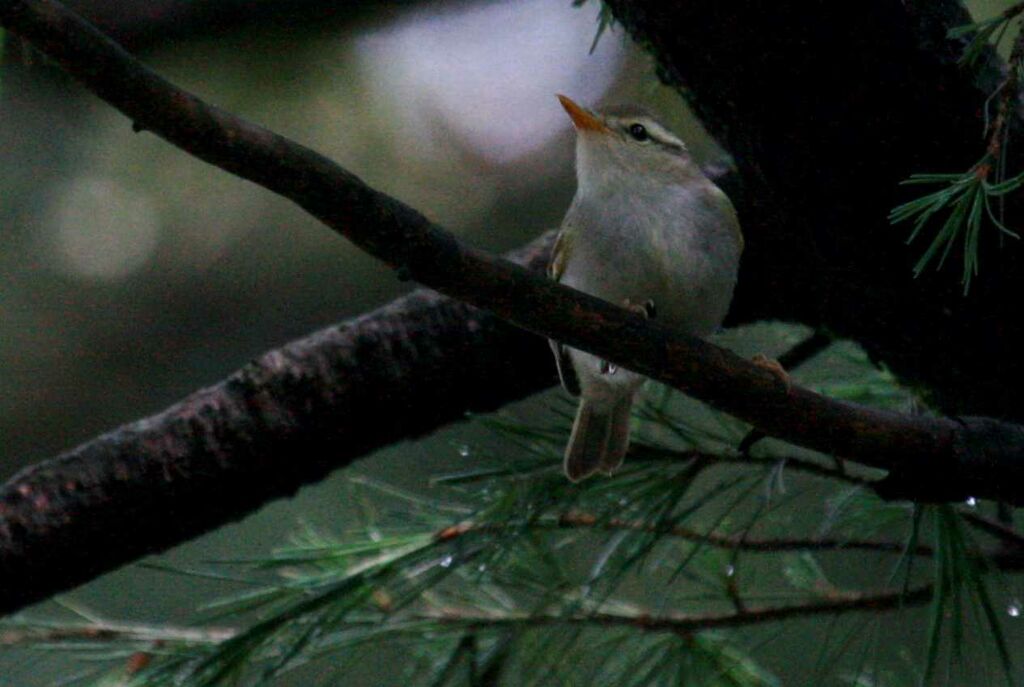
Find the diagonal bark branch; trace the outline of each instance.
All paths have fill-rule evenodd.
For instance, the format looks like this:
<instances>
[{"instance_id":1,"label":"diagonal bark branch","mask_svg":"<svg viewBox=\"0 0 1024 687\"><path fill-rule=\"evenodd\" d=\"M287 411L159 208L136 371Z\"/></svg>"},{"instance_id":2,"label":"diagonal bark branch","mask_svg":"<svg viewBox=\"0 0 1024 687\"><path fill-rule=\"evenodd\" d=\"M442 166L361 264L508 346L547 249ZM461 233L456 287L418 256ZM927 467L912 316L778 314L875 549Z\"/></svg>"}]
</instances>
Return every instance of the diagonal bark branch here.
<instances>
[{"instance_id":1,"label":"diagonal bark branch","mask_svg":"<svg viewBox=\"0 0 1024 687\"><path fill-rule=\"evenodd\" d=\"M422 289L369 314L324 330L265 354L217 385L199 391L162 413L117 429L42 464L25 469L0 488L0 611L12 611L148 554L155 553L248 514L268 500L289 496L302 486L378 448L418 436L464 418L467 412L486 412L550 386L556 381L545 342L482 311ZM532 269L543 270L551 242L547 236L512 257Z\"/></svg>"},{"instance_id":2,"label":"diagonal bark branch","mask_svg":"<svg viewBox=\"0 0 1024 687\"><path fill-rule=\"evenodd\" d=\"M767 434L892 471L890 493L942 499L971 495L1024 503L1018 485L1024 483L1024 427L988 418L951 419L901 415L830 400L800 387L787 388L765 370L713 345L680 335L605 302L552 283L516 265L465 246L411 208L377 192L315 152L207 104L150 72L107 38L52 0L0 0L0 23L56 59L91 90L132 119L136 128L150 130L201 159L289 198L331 227L408 277L544 336L551 336L669 384L755 425ZM170 545L314 478L396 436L414 436L451 419L450 413L431 414L428 400L409 397L431 383L469 396L468 407L487 407L550 382L550 365L507 366L486 359L483 373L470 365L458 384L434 376L416 346L448 345L443 334L425 331L423 341L402 336L403 313L392 319L358 321L341 332L340 359L318 357L301 344L268 355L213 390L203 391L162 414L86 444L58 459L26 471L0 489L0 611L13 610L141 555ZM474 356L489 338L475 335L496 323L453 303L457 340ZM508 332L508 350L523 346L540 354L540 341ZM400 432L382 431L380 426L397 420L395 409L410 410ZM493 396L479 386L490 387L492 373L505 385ZM116 532L119 551L110 552L111 533ZM384 320L398 331L381 331ZM155 458L141 461L136 450ZM99 560L100 549L113 557Z\"/></svg>"},{"instance_id":3,"label":"diagonal bark branch","mask_svg":"<svg viewBox=\"0 0 1024 687\"><path fill-rule=\"evenodd\" d=\"M400 273L467 303L485 307L515 324L586 350L681 389L776 436L804 446L853 458L877 467L891 468L915 461L933 462L944 457L951 468L957 465L956 451L974 427L942 418L910 417L830 400L800 387L788 389L769 372L711 344L678 334L623 309L549 281L512 264L466 246L409 207L366 186L359 179L313 151L208 104L150 72L103 35L52 0L0 1L0 17L5 25L42 48L102 98L131 118L137 128L150 130L197 157L291 199L368 252L398 269ZM1019 442L1010 432L1017 427L985 420L989 432ZM992 467L1016 468L1012 460ZM989 496L998 485L982 485Z\"/></svg>"}]
</instances>

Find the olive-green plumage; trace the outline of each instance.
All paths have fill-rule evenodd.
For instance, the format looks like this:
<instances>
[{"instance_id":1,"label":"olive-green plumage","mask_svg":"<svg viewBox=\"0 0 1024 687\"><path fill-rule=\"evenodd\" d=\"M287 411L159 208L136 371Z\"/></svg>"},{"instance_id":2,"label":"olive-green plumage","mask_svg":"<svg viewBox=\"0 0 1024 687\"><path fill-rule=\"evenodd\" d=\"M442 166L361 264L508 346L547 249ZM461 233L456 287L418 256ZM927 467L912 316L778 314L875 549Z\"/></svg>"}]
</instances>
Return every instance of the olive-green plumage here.
<instances>
[{"instance_id":1,"label":"olive-green plumage","mask_svg":"<svg viewBox=\"0 0 1024 687\"><path fill-rule=\"evenodd\" d=\"M726 195L698 168L683 143L643 109L619 108L596 114L559 95L577 130L576 156L577 192L562 224L549 267L550 276L561 283L621 305L643 311L668 326L695 336L706 336L718 329L726 314L734 288L743 242L735 212ZM565 472L574 482L597 472L612 474L621 464L629 445L630 412L635 395L645 378L610 365L595 356L551 342L563 387L581 400L565 455Z\"/></svg>"}]
</instances>

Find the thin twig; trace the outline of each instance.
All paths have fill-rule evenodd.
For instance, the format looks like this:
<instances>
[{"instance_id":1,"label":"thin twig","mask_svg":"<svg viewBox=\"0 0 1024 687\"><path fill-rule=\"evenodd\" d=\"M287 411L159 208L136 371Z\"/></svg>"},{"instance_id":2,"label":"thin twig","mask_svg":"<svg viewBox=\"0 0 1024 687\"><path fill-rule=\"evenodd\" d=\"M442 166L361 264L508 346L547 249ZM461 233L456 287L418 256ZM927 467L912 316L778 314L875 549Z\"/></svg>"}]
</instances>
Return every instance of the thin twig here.
<instances>
[{"instance_id":1,"label":"thin twig","mask_svg":"<svg viewBox=\"0 0 1024 687\"><path fill-rule=\"evenodd\" d=\"M757 456L726 453L716 454L699 451L680 451L653 446L638 442L630 447L630 457L646 460L655 460L678 461L697 460L709 463L726 463L772 467L782 463L788 469L871 489L878 481L803 458L792 456Z\"/></svg>"},{"instance_id":2,"label":"thin twig","mask_svg":"<svg viewBox=\"0 0 1024 687\"><path fill-rule=\"evenodd\" d=\"M437 615L428 615L426 618L479 630L488 628L512 626L534 627L571 625L617 627L627 627L647 632L668 632L685 635L702 631L775 622L796 618L864 611L885 611L927 604L932 596L932 585L925 585L908 591L889 591L869 593L855 592L832 592L819 600L776 606L744 604L744 609L726 613L705 613L650 615L645 614L629 615L603 612L566 616L554 615L522 615L480 616L453 610Z\"/></svg>"},{"instance_id":3,"label":"thin twig","mask_svg":"<svg viewBox=\"0 0 1024 687\"><path fill-rule=\"evenodd\" d=\"M1002 13L1007 20L1015 18L1018 15L1024 12L1024 2L1017 2L1004 10Z\"/></svg>"},{"instance_id":4,"label":"thin twig","mask_svg":"<svg viewBox=\"0 0 1024 687\"><path fill-rule=\"evenodd\" d=\"M223 627L209 627L199 628L131 623L100 622L83 624L31 623L6 625L0 628L0 646L69 642L129 642L147 644L181 643L186 644L216 644L236 636L238 629Z\"/></svg>"},{"instance_id":5,"label":"thin twig","mask_svg":"<svg viewBox=\"0 0 1024 687\"><path fill-rule=\"evenodd\" d=\"M871 611L885 611L921 605L930 601L933 586L926 585L907 591L859 592L833 591L816 600L775 606L743 603L739 609L729 612L650 614L640 609L635 613L615 613L600 611L570 615L505 613L484 615L475 610L446 607L441 610L400 615L391 620L353 618L335 625L339 632L371 627L380 634L387 631L389 622L393 623L393 633L422 632L424 623L450 625L462 630L475 631L518 627L577 626L624 627L644 632L667 632L684 635L702 631L778 622L794 618ZM124 642L154 644L179 643L215 645L238 636L239 630L232 628L187 628L119 623L15 628L0 633L0 646L82 641L95 642Z\"/></svg>"},{"instance_id":6,"label":"thin twig","mask_svg":"<svg viewBox=\"0 0 1024 687\"><path fill-rule=\"evenodd\" d=\"M1024 553L1024 535L1013 528L1003 523L975 512L961 510L958 511L965 520L974 527L998 539L1008 546Z\"/></svg>"},{"instance_id":7,"label":"thin twig","mask_svg":"<svg viewBox=\"0 0 1024 687\"><path fill-rule=\"evenodd\" d=\"M759 457L741 454L713 454L696 451L678 451L642 444L636 444L631 447L630 455L638 458L677 461L697 460L707 462L746 464L768 466L784 463L787 469L870 489L879 482L805 459L796 457ZM969 525L1000 540L1007 548L998 552L992 552L991 556L1002 559L1009 567L1024 565L1024 560L1015 564L1010 563L1024 557L1024 535L1009 525L970 510L957 510Z\"/></svg>"},{"instance_id":8,"label":"thin twig","mask_svg":"<svg viewBox=\"0 0 1024 687\"><path fill-rule=\"evenodd\" d=\"M779 356L776 361L786 370L795 370L818 355L835 342L833 337L821 331L816 331L809 336L794 345Z\"/></svg>"},{"instance_id":9,"label":"thin twig","mask_svg":"<svg viewBox=\"0 0 1024 687\"><path fill-rule=\"evenodd\" d=\"M1012 118L1020 99L1020 73L1024 65L1024 31L1020 31L1014 41L1008 61L1006 77L997 89L999 96L997 114L991 126L985 156L975 169L975 173L980 179L987 180L994 173L998 176L1003 168L1004 145L1007 134L1007 128ZM1009 19L1024 11L1024 3L1008 9L1004 14Z\"/></svg>"},{"instance_id":10,"label":"thin twig","mask_svg":"<svg viewBox=\"0 0 1024 687\"><path fill-rule=\"evenodd\" d=\"M771 553L785 551L833 551L850 550L900 554L904 552L904 543L856 539L777 537L761 538L706 532L683 526L661 526L657 524L619 518L608 518L581 511L571 511L558 515L538 518L523 522L485 522L467 521L440 529L435 536L436 541L447 542L471 533L555 529L592 529L604 531L629 531L655 534L708 544L720 548L760 553ZM913 553L927 557L933 555L933 549L926 545L919 545Z\"/></svg>"},{"instance_id":11,"label":"thin twig","mask_svg":"<svg viewBox=\"0 0 1024 687\"><path fill-rule=\"evenodd\" d=\"M614 518L604 519L589 513L571 512L558 517L555 522L539 521L538 526L556 526L565 528L584 527L611 530L625 530L661 534L672 537L701 542L725 549L767 553L786 551L813 551L846 550L869 551L901 554L905 548L903 543L868 540L829 538L810 538L776 537L762 538L724 534L713 532L704 532L683 526L661 527L655 524ZM934 553L930 546L920 545L914 550L917 555L930 556Z\"/></svg>"}]
</instances>

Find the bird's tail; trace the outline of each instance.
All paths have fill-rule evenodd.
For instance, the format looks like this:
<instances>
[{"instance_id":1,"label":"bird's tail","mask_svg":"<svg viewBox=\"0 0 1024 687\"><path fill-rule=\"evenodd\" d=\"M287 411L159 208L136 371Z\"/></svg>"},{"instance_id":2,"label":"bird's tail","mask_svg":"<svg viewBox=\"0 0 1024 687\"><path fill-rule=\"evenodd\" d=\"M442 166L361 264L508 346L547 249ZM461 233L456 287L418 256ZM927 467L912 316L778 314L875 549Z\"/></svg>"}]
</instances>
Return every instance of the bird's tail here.
<instances>
[{"instance_id":1,"label":"bird's tail","mask_svg":"<svg viewBox=\"0 0 1024 687\"><path fill-rule=\"evenodd\" d=\"M564 470L570 480L579 481L598 471L610 475L622 464L629 445L630 415L633 398L631 394L625 394L611 405L581 398L573 427L565 453Z\"/></svg>"}]
</instances>

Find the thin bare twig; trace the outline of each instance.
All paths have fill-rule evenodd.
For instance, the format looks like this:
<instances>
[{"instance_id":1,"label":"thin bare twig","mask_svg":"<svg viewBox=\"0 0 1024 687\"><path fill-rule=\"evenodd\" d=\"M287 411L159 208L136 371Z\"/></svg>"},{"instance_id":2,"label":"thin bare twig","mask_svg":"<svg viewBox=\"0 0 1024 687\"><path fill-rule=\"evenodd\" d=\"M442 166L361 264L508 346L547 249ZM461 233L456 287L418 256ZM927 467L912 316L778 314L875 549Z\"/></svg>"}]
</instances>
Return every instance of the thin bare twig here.
<instances>
[{"instance_id":1,"label":"thin bare twig","mask_svg":"<svg viewBox=\"0 0 1024 687\"><path fill-rule=\"evenodd\" d=\"M1010 526L975 512L960 510L960 514L967 522L977 529L998 539L1009 547L1024 553L1024 535Z\"/></svg>"},{"instance_id":2,"label":"thin bare twig","mask_svg":"<svg viewBox=\"0 0 1024 687\"><path fill-rule=\"evenodd\" d=\"M725 453L717 454L699 451L678 451L649 445L638 442L630 447L630 455L645 460L654 460L677 461L696 460L711 464L718 463L727 463L771 467L782 464L788 469L865 488L873 488L879 481L796 456L757 456Z\"/></svg>"},{"instance_id":3,"label":"thin bare twig","mask_svg":"<svg viewBox=\"0 0 1024 687\"><path fill-rule=\"evenodd\" d=\"M980 179L987 180L995 173L997 181L1001 181L1006 141L1008 134L1008 129L1020 100L1020 81L1021 71L1024 67L1024 31L1021 31L1015 38L1008 61L1006 77L997 89L999 96L996 116L990 127L985 156L975 167L974 172ZM1024 11L1024 4L1019 4L1003 13L1009 20Z\"/></svg>"},{"instance_id":4,"label":"thin bare twig","mask_svg":"<svg viewBox=\"0 0 1024 687\"><path fill-rule=\"evenodd\" d=\"M450 541L468 534L479 532L502 532L520 530L524 528L533 530L554 529L585 529L644 532L708 544L720 548L761 553L771 553L785 551L812 551L847 550L902 554L905 548L902 543L868 540L829 538L755 537L706 532L683 526L666 527L644 522L617 518L606 518L580 511L571 511L560 515L535 519L525 523L507 522L483 522L467 521L444 528L435 535L437 541ZM913 553L927 557L933 555L933 549L926 545L919 545Z\"/></svg>"},{"instance_id":5,"label":"thin bare twig","mask_svg":"<svg viewBox=\"0 0 1024 687\"><path fill-rule=\"evenodd\" d=\"M715 532L704 532L684 526L660 527L654 524L617 518L600 518L590 513L570 512L560 516L553 522L541 520L535 524L566 528L583 527L612 530L625 530L658 534L704 543L720 548L762 553L771 553L783 551L869 551L902 554L906 546L900 542L837 538L753 537L744 534L738 535L723 534ZM919 544L913 553L924 556L933 556L933 549L929 546Z\"/></svg>"},{"instance_id":6,"label":"thin bare twig","mask_svg":"<svg viewBox=\"0 0 1024 687\"><path fill-rule=\"evenodd\" d=\"M82 642L130 642L150 645L172 643L197 644L217 644L235 636L239 630L226 627L182 627L121 622L99 622L70 624L48 623L34 623L14 624L0 628L0 645L5 647L30 644Z\"/></svg>"},{"instance_id":7,"label":"thin bare twig","mask_svg":"<svg viewBox=\"0 0 1024 687\"><path fill-rule=\"evenodd\" d=\"M931 584L906 591L857 592L832 591L818 599L782 605L757 605L744 602L740 609L730 612L652 614L639 608L633 613L597 611L567 615L553 613L525 614L508 613L482 614L475 610L447 607L436 610L398 615L391 621L352 619L336 624L339 631L367 627L386 631L388 622L393 622L396 634L406 631L422 632L422 623L437 623L475 631L508 627L533 627L575 625L629 628L644 632L667 632L684 635L707 630L753 625L819 615L834 615L853 612L894 610L928 603L932 594ZM154 625L97 623L61 626L57 625L16 628L0 632L0 646L76 641L127 642L157 645L176 642L214 645L239 635L237 628L184 628Z\"/></svg>"},{"instance_id":8,"label":"thin bare twig","mask_svg":"<svg viewBox=\"0 0 1024 687\"><path fill-rule=\"evenodd\" d=\"M927 604L932 596L932 585L925 585L906 591L860 592L832 592L818 600L776 606L743 604L743 609L725 613L667 614L662 615L624 614L601 612L566 616L558 615L486 616L472 615L459 610L452 610L429 618L443 622L478 629L512 625L530 627L569 625L626 627L648 632L668 632L683 635L714 629L729 628L782 621L794 618L868 611L885 611Z\"/></svg>"},{"instance_id":9,"label":"thin bare twig","mask_svg":"<svg viewBox=\"0 0 1024 687\"><path fill-rule=\"evenodd\" d=\"M630 455L640 458L674 461L696 460L711 463L728 463L758 465L768 467L783 463L787 469L872 490L880 481L875 480L799 457L755 456L740 454L713 454L696 451L676 451L638 443L632 446ZM1024 561L1013 563L1024 556L1024 535L1010 525L967 509L960 509L959 512L969 525L1001 541L1006 549L990 554L994 557L1004 559L1004 567L1020 567Z\"/></svg>"}]
</instances>

